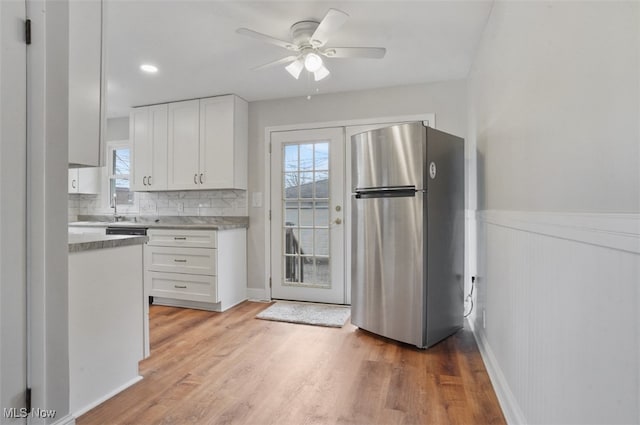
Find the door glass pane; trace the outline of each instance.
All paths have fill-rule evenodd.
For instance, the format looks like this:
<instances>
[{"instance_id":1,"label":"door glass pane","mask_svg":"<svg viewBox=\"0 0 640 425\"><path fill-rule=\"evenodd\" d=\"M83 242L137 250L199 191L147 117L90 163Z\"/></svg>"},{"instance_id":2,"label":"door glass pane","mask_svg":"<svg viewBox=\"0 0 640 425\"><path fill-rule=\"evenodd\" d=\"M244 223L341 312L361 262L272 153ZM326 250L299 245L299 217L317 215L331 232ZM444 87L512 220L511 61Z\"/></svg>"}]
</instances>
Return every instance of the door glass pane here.
<instances>
[{"instance_id":1,"label":"door glass pane","mask_svg":"<svg viewBox=\"0 0 640 425\"><path fill-rule=\"evenodd\" d=\"M320 142L288 143L283 145L283 167L282 178L283 196L281 201L284 213L284 220L282 229L285 248L282 257L284 269L284 284L291 286L311 286L323 288L331 288L330 275L328 268L330 254L329 243L329 189L328 184L330 175L329 166L329 143L325 141Z\"/></svg>"},{"instance_id":2,"label":"door glass pane","mask_svg":"<svg viewBox=\"0 0 640 425\"><path fill-rule=\"evenodd\" d=\"M330 277L329 263L330 259L328 258L316 257L315 268L315 280L316 284L322 286L329 287L331 286Z\"/></svg>"},{"instance_id":3,"label":"door glass pane","mask_svg":"<svg viewBox=\"0 0 640 425\"><path fill-rule=\"evenodd\" d=\"M283 189L284 197L288 199L299 199L299 174L296 172L288 172L284 173L283 182Z\"/></svg>"},{"instance_id":4,"label":"door glass pane","mask_svg":"<svg viewBox=\"0 0 640 425\"><path fill-rule=\"evenodd\" d=\"M329 145L326 141L322 143L316 143L314 146L314 170L328 170L329 160Z\"/></svg>"},{"instance_id":5,"label":"door glass pane","mask_svg":"<svg viewBox=\"0 0 640 425\"><path fill-rule=\"evenodd\" d=\"M328 202L315 202L314 215L314 225L316 228L321 227L329 227L329 213Z\"/></svg>"},{"instance_id":6,"label":"door glass pane","mask_svg":"<svg viewBox=\"0 0 640 425\"><path fill-rule=\"evenodd\" d=\"M284 159L283 163L284 167L284 171L298 170L298 145L287 145L284 149Z\"/></svg>"},{"instance_id":7,"label":"door glass pane","mask_svg":"<svg viewBox=\"0 0 640 425\"><path fill-rule=\"evenodd\" d=\"M284 219L285 223L285 227L298 226L299 224L299 218L298 201L286 201L285 204Z\"/></svg>"}]
</instances>

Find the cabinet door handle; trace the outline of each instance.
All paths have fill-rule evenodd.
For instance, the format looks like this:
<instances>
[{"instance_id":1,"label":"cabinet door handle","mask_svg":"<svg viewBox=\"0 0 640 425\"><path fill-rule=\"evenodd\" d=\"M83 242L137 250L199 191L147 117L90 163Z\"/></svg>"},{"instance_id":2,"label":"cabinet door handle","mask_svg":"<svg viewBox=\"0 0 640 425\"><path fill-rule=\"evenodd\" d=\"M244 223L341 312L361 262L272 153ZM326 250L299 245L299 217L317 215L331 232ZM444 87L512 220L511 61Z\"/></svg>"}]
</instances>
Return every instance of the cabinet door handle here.
<instances>
[{"instance_id":1,"label":"cabinet door handle","mask_svg":"<svg viewBox=\"0 0 640 425\"><path fill-rule=\"evenodd\" d=\"M175 284L174 287L175 288L181 289L185 289L188 287L185 285L179 285Z\"/></svg>"},{"instance_id":2,"label":"cabinet door handle","mask_svg":"<svg viewBox=\"0 0 640 425\"><path fill-rule=\"evenodd\" d=\"M152 176L147 176L147 182L150 187L152 184Z\"/></svg>"},{"instance_id":3,"label":"cabinet door handle","mask_svg":"<svg viewBox=\"0 0 640 425\"><path fill-rule=\"evenodd\" d=\"M203 184L203 174L201 173L199 178L200 184Z\"/></svg>"},{"instance_id":4,"label":"cabinet door handle","mask_svg":"<svg viewBox=\"0 0 640 425\"><path fill-rule=\"evenodd\" d=\"M188 238L186 237L174 237L174 240L185 240Z\"/></svg>"},{"instance_id":5,"label":"cabinet door handle","mask_svg":"<svg viewBox=\"0 0 640 425\"><path fill-rule=\"evenodd\" d=\"M194 183L197 184L198 184L197 178L198 176L197 172L195 175L194 173Z\"/></svg>"},{"instance_id":6,"label":"cabinet door handle","mask_svg":"<svg viewBox=\"0 0 640 425\"><path fill-rule=\"evenodd\" d=\"M182 263L186 263L188 261L185 259L174 259L174 262Z\"/></svg>"},{"instance_id":7,"label":"cabinet door handle","mask_svg":"<svg viewBox=\"0 0 640 425\"><path fill-rule=\"evenodd\" d=\"M147 184L147 176L143 176L143 180L141 181L143 181L143 185L146 186Z\"/></svg>"}]
</instances>

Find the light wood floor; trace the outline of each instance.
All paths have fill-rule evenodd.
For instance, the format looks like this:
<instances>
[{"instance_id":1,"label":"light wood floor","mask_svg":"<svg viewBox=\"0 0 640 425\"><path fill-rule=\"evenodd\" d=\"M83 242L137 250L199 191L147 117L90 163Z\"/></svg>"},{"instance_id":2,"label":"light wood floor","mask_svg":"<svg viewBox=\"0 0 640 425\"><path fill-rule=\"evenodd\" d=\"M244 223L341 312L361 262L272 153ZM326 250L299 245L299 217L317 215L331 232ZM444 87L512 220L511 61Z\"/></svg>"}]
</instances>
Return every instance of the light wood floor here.
<instances>
[{"instance_id":1,"label":"light wood floor","mask_svg":"<svg viewBox=\"0 0 640 425\"><path fill-rule=\"evenodd\" d=\"M224 313L155 306L151 308L151 357L139 365L143 380L79 418L78 425L104 424L378 424L504 424L504 419L471 332L465 329L428 350L421 350L372 335L349 324L340 329L291 324L253 319L269 304L246 302Z\"/></svg>"}]
</instances>

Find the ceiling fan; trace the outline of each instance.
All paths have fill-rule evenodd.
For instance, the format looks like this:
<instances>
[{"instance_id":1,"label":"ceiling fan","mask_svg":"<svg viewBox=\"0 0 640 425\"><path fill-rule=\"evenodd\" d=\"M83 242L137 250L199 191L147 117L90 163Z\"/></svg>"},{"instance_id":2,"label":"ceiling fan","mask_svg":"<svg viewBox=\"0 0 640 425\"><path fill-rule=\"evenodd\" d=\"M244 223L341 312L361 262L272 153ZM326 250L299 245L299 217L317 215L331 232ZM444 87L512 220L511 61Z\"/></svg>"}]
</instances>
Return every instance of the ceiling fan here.
<instances>
[{"instance_id":1,"label":"ceiling fan","mask_svg":"<svg viewBox=\"0 0 640 425\"><path fill-rule=\"evenodd\" d=\"M329 9L322 21L307 20L294 23L290 30L292 41L285 41L245 28L236 29L237 33L270 43L293 52L290 56L253 68L255 70L288 63L285 68L294 78L298 79L303 69L314 74L315 81L320 81L331 73L324 64L323 57L330 58L372 58L376 59L383 58L386 52L386 48L376 47L326 47L329 37L347 21L349 15L336 9Z\"/></svg>"}]
</instances>

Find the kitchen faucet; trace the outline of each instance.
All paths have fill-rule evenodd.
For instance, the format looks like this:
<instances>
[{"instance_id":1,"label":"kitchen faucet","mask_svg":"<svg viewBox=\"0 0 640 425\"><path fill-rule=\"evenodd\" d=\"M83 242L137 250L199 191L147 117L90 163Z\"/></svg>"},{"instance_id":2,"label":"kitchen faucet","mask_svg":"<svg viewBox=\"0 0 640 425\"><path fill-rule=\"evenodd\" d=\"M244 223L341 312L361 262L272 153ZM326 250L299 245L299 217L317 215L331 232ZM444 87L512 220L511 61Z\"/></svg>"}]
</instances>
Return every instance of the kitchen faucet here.
<instances>
[{"instance_id":1,"label":"kitchen faucet","mask_svg":"<svg viewBox=\"0 0 640 425\"><path fill-rule=\"evenodd\" d=\"M113 202L112 207L114 210L113 214L113 218L114 222L118 222L120 218L123 218L117 215L117 194L114 193L113 196Z\"/></svg>"}]
</instances>

